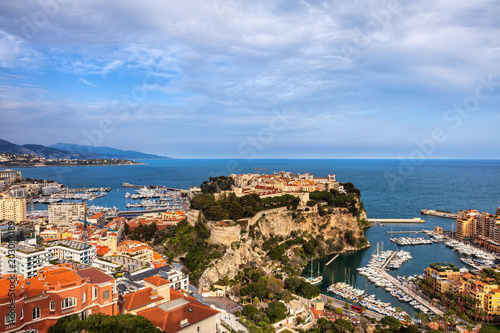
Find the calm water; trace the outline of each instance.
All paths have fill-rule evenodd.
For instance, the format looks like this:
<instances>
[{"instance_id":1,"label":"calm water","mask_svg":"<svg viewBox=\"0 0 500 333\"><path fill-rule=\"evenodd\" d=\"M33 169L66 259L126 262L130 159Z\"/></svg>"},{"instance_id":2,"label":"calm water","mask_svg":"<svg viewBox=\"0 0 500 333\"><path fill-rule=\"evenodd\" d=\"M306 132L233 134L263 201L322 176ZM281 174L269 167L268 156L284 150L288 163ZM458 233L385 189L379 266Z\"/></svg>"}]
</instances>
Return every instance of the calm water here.
<instances>
[{"instance_id":1,"label":"calm water","mask_svg":"<svg viewBox=\"0 0 500 333\"><path fill-rule=\"evenodd\" d=\"M302 173L308 172L320 177L335 173L339 182L352 182L360 189L368 216L374 218L410 218L420 216L420 210L425 208L455 211L472 208L494 213L500 204L500 161L464 160L429 160L418 166L411 168L397 160L256 160L249 162L242 160L162 160L158 161L144 161L147 165L129 166L79 167L51 168L21 168L24 177L52 179L71 187L111 187L112 191L105 197L92 201L91 204L125 208L125 192L134 190L119 187L124 182L145 185L164 185L169 187L186 189L190 186L197 186L212 176L254 172L256 168L266 168L265 173L283 170ZM328 266L323 267L329 258L324 258L318 261L325 279L320 287L324 290L333 281L344 281L348 275L354 276L357 286L364 288L366 284L365 279L357 274L356 268L366 264L378 242L384 242L384 249L395 249L399 247L389 241L389 235L385 233L391 230L391 225L381 227L374 226L366 231L366 235L373 247L366 250L341 256ZM392 274L406 275L421 274L430 262L450 262L463 267L458 254L440 244L404 247L404 251L410 251L414 258ZM431 229L437 225L450 230L454 220L427 216L425 225L392 225L393 231ZM375 293L378 297L413 313L407 304L401 304L383 290L367 283L368 293ZM34 209L45 209L45 205L37 205ZM309 266L303 274L309 275ZM314 270L318 270L316 262Z\"/></svg>"}]
</instances>

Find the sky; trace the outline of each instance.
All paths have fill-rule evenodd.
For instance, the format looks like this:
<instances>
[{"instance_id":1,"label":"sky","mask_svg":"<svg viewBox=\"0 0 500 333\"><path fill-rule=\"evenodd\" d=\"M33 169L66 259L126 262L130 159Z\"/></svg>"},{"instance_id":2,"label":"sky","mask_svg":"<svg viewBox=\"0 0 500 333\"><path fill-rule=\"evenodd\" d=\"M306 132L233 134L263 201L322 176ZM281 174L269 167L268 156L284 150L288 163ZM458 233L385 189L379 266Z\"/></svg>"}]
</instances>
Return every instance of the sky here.
<instances>
[{"instance_id":1,"label":"sky","mask_svg":"<svg viewBox=\"0 0 500 333\"><path fill-rule=\"evenodd\" d=\"M179 158L392 158L409 159L446 158L500 159L500 113L500 2L496 0L418 0L409 2L394 0L293 1L203 0L163 1L99 0L0 1L0 138L18 144L34 143L48 145L60 142L134 150Z\"/></svg>"}]
</instances>

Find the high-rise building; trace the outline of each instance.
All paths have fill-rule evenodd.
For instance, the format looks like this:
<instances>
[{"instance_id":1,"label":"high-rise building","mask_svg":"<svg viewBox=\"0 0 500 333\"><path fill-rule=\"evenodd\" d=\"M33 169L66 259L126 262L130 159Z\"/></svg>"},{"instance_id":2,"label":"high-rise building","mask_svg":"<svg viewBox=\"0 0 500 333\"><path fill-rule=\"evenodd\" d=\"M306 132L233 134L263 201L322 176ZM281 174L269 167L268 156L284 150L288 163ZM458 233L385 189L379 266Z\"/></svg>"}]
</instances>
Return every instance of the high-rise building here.
<instances>
[{"instance_id":1,"label":"high-rise building","mask_svg":"<svg viewBox=\"0 0 500 333\"><path fill-rule=\"evenodd\" d=\"M55 203L49 205L48 213L49 215L49 223L54 224L58 226L70 226L77 222L80 219L84 219L87 207L85 203Z\"/></svg>"},{"instance_id":2,"label":"high-rise building","mask_svg":"<svg viewBox=\"0 0 500 333\"><path fill-rule=\"evenodd\" d=\"M26 220L26 199L24 198L0 197L0 220L11 221L18 223L22 222Z\"/></svg>"}]
</instances>

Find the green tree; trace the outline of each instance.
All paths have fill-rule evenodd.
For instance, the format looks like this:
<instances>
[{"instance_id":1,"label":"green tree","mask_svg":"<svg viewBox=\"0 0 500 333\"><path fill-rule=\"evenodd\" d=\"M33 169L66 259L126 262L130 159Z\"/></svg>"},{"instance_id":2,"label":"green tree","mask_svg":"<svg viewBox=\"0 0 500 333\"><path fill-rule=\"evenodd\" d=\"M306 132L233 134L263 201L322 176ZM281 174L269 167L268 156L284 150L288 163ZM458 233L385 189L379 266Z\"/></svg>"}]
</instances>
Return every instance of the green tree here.
<instances>
[{"instance_id":1,"label":"green tree","mask_svg":"<svg viewBox=\"0 0 500 333\"><path fill-rule=\"evenodd\" d=\"M390 316L386 316L380 320L380 324L384 327L388 326L389 329L394 332L398 331L401 326L401 322L397 319L394 317Z\"/></svg>"},{"instance_id":2,"label":"green tree","mask_svg":"<svg viewBox=\"0 0 500 333\"><path fill-rule=\"evenodd\" d=\"M267 316L270 318L271 322L277 322L286 318L287 312L287 308L282 302L276 301L273 302L269 302L268 305L268 309L266 312Z\"/></svg>"},{"instance_id":3,"label":"green tree","mask_svg":"<svg viewBox=\"0 0 500 333\"><path fill-rule=\"evenodd\" d=\"M250 317L252 317L259 312L257 308L254 306L249 304L244 306L242 312L243 316Z\"/></svg>"}]
</instances>

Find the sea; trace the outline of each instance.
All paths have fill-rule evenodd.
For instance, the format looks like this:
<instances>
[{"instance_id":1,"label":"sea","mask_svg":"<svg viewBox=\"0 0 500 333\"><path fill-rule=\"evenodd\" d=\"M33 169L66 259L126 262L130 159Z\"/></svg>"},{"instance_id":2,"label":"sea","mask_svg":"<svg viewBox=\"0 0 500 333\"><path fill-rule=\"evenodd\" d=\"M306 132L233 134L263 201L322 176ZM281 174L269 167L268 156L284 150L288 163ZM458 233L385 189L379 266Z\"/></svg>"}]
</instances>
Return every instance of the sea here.
<instances>
[{"instance_id":1,"label":"sea","mask_svg":"<svg viewBox=\"0 0 500 333\"><path fill-rule=\"evenodd\" d=\"M235 173L270 173L283 170L295 173L309 173L319 177L335 174L338 181L352 183L361 190L361 198L369 218L406 218L423 217L425 224L386 224L382 226L375 225L365 230L365 234L372 246L362 251L343 254L326 267L327 262L333 255L313 261L313 275L317 274L318 267L325 280L320 286L323 293L329 294L325 289L333 282L348 281L384 301L388 301L413 315L414 311L408 304L400 302L384 290L373 285L357 272L356 268L367 264L378 245L379 249L397 250L401 248L411 253L413 259L403 264L400 269L389 271L392 276L420 275L429 264L435 262L453 263L459 267L465 266L458 253L440 243L430 245L400 246L390 242L388 231L416 231L439 226L446 230L452 230L455 221L451 219L420 215L421 209L435 209L454 212L459 210L476 209L480 212L495 213L500 204L500 160L378 160L356 159L266 159L245 160L203 159L174 159L170 160L143 160L141 165L111 166L18 168L24 177L54 180L70 188L85 187L112 187L111 191L106 196L87 203L102 206L116 207L124 211L126 203L125 194L135 190L121 187L123 182L140 185L161 185L173 188L184 189L199 185L210 177ZM28 209L47 209L46 205L30 205ZM303 276L311 276L310 265L306 265Z\"/></svg>"}]
</instances>

